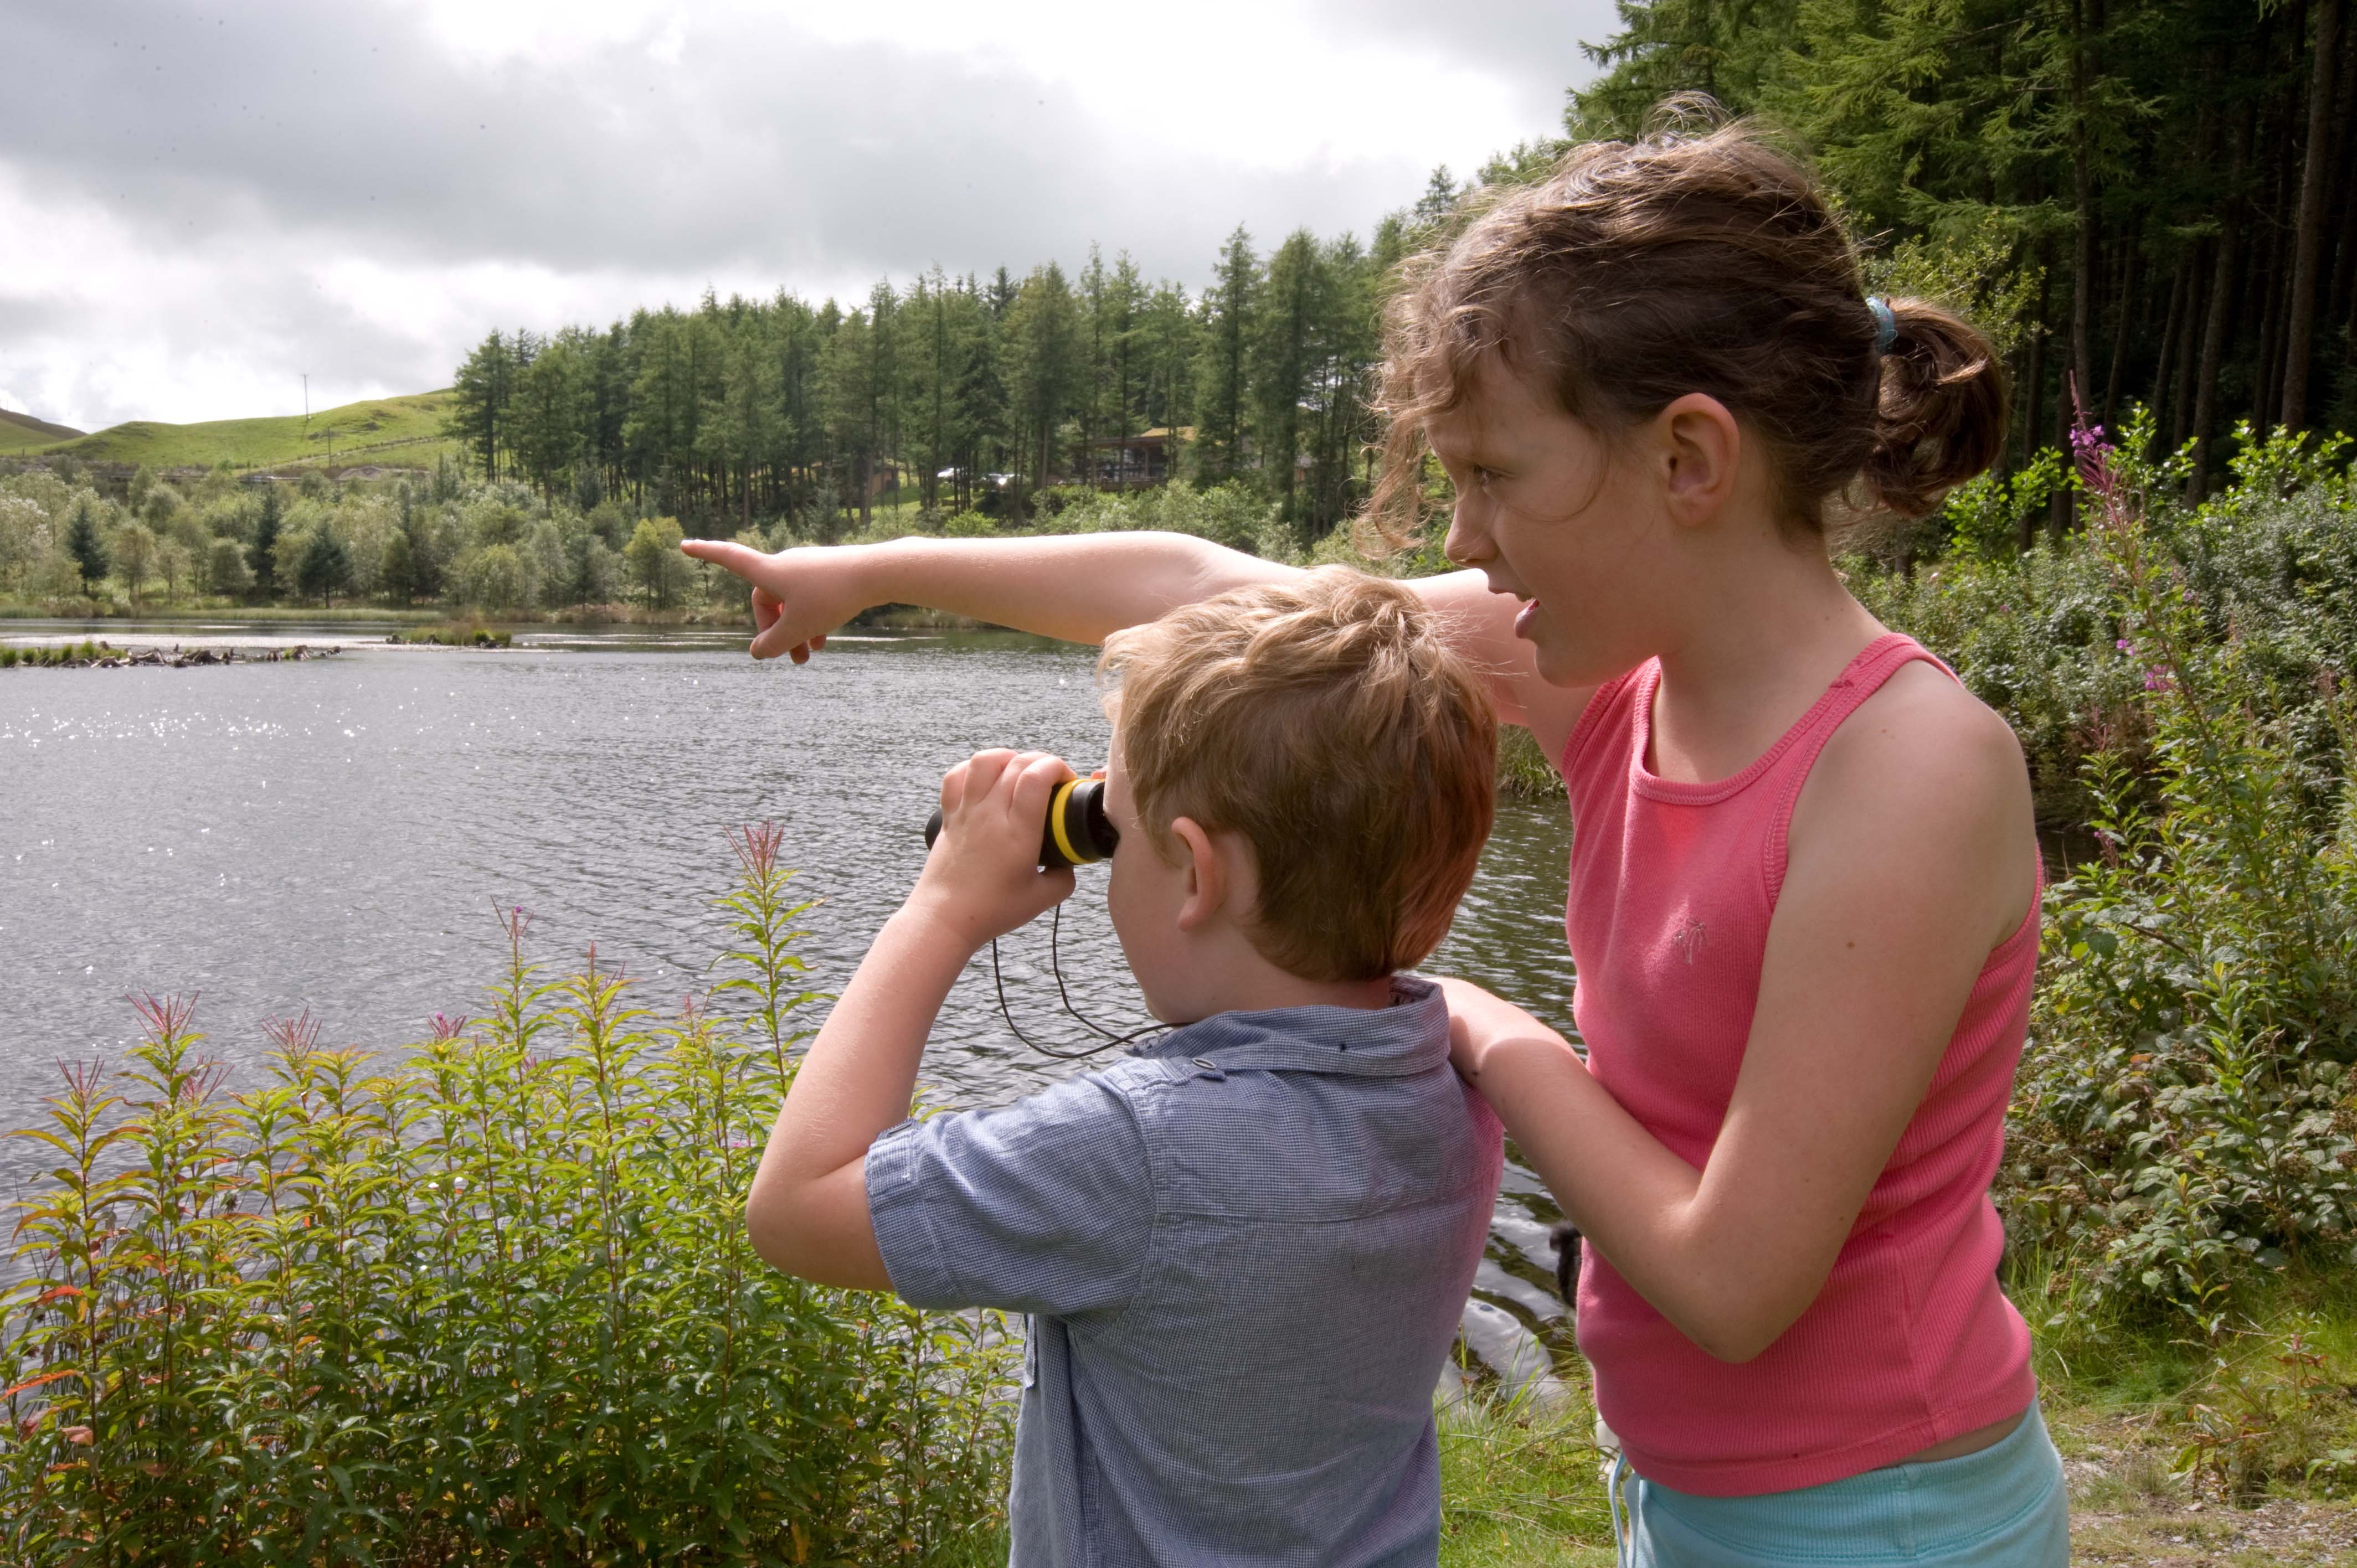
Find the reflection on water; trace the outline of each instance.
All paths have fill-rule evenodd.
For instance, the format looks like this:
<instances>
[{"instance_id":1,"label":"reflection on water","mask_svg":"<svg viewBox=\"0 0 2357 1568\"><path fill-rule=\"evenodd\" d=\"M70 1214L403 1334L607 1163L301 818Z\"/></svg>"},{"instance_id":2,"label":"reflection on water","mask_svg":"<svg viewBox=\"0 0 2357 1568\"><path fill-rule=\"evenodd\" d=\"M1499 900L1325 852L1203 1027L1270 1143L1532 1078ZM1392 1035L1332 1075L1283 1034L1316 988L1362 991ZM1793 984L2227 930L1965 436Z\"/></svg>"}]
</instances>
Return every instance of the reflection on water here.
<instances>
[{"instance_id":1,"label":"reflection on water","mask_svg":"<svg viewBox=\"0 0 2357 1568\"><path fill-rule=\"evenodd\" d=\"M309 1006L331 1042L390 1048L419 1036L430 1014L471 1011L501 951L492 906L524 906L541 957L576 961L592 942L658 1005L705 991L724 932L711 900L729 881L725 830L760 818L781 822L804 895L825 900L807 922L813 984L836 989L922 864L921 827L943 769L978 747L1004 743L1053 749L1084 769L1102 762L1109 732L1095 696L1092 650L1003 633L839 639L805 668L747 660L741 631L540 629L503 651L369 644L390 629L350 623L126 627L0 626L7 639L342 644L337 661L190 669L9 670L0 687L0 1123L28 1124L60 1058L119 1052L135 1036L129 993L195 993L210 1049L235 1065L264 1056L264 1021ZM1428 968L1472 976L1567 1029L1571 975L1561 928L1568 830L1559 809L1508 802L1452 936ZM1024 1049L998 1018L985 953L950 997L923 1074L939 1097L957 1104L1003 1102L1075 1069ZM1527 1174L1512 1170L1501 1200L1483 1292L1534 1319L1555 1316L1543 1227L1555 1211ZM1085 874L1062 921L1063 972L1080 1010L1104 1022L1144 1017L1103 914L1101 877ZM1002 943L1009 993L1024 1025L1081 1032L1057 1012L1043 928ZM0 1150L0 1189L23 1182L38 1163L24 1143Z\"/></svg>"}]
</instances>

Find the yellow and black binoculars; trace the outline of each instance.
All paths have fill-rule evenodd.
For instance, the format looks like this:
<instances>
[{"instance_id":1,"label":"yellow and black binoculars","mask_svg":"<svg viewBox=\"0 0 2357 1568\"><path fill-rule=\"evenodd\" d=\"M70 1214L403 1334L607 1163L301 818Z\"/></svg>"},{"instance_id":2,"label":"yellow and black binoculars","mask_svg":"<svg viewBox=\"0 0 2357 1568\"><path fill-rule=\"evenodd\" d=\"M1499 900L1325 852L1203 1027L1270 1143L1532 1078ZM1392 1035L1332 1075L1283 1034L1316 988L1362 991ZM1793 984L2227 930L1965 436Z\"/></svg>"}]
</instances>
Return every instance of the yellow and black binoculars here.
<instances>
[{"instance_id":1,"label":"yellow and black binoculars","mask_svg":"<svg viewBox=\"0 0 2357 1568\"><path fill-rule=\"evenodd\" d=\"M1042 869L1069 867L1106 860L1117 846L1119 834L1107 814L1103 800L1105 782L1102 777L1071 779L1058 786L1051 797L1043 831L1039 865ZM942 824L942 812L937 808L927 822L924 835L928 850L935 843Z\"/></svg>"}]
</instances>

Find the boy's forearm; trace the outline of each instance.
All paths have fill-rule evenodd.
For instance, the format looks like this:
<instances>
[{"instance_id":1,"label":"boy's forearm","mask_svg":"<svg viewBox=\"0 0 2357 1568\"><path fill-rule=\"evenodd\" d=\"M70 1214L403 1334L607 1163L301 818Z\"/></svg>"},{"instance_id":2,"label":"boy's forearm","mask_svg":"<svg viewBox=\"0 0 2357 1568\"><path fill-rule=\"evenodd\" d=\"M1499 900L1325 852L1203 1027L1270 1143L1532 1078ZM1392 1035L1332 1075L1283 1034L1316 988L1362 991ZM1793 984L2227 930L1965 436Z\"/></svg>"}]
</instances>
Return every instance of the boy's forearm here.
<instances>
[{"instance_id":1,"label":"boy's forearm","mask_svg":"<svg viewBox=\"0 0 2357 1568\"><path fill-rule=\"evenodd\" d=\"M906 1119L926 1040L949 990L976 949L947 922L906 905L886 923L803 1058L777 1125L786 1146L774 1135L764 1165L775 1155L788 1174L810 1177L861 1159L876 1135Z\"/></svg>"},{"instance_id":2,"label":"boy's forearm","mask_svg":"<svg viewBox=\"0 0 2357 1568\"><path fill-rule=\"evenodd\" d=\"M887 1286L864 1201L864 1163L870 1144L908 1115L926 1039L952 985L975 950L952 923L909 905L888 920L806 1054L773 1128L748 1198L747 1220L756 1249L768 1262L790 1273L827 1283L876 1287Z\"/></svg>"},{"instance_id":3,"label":"boy's forearm","mask_svg":"<svg viewBox=\"0 0 2357 1568\"><path fill-rule=\"evenodd\" d=\"M867 547L862 569L872 602L917 604L1066 640L1096 643L1115 630L1153 620L1170 609L1233 587L1286 576L1296 571L1181 533L1138 532L1000 540L947 540L916 537Z\"/></svg>"}]
</instances>

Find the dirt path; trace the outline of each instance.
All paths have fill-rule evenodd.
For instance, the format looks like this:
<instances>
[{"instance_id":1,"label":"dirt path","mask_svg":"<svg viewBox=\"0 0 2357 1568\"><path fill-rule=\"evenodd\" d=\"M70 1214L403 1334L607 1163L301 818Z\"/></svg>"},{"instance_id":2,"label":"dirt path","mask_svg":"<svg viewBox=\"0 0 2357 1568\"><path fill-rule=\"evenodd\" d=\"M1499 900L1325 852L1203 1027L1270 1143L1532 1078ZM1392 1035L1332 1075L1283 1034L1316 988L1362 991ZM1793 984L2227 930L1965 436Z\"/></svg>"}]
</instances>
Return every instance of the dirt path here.
<instances>
[{"instance_id":1,"label":"dirt path","mask_svg":"<svg viewBox=\"0 0 2357 1568\"><path fill-rule=\"evenodd\" d=\"M2251 1509L2233 1506L2212 1490L2171 1471L2171 1449L2142 1423L2121 1416L2082 1421L2065 1417L2054 1423L2072 1494L2072 1552L2074 1563L2202 1568L2307 1568L2310 1565L2357 1565L2357 1505L2275 1498Z\"/></svg>"}]
</instances>

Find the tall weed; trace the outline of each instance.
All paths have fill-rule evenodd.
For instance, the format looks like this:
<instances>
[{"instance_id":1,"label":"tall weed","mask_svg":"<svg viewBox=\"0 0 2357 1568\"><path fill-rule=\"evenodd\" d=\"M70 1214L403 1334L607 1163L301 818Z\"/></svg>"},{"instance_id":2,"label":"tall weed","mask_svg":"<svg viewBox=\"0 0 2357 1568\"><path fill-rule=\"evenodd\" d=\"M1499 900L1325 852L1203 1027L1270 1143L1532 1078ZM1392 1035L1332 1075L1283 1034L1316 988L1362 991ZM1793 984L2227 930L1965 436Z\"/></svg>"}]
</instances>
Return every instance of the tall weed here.
<instances>
[{"instance_id":1,"label":"tall weed","mask_svg":"<svg viewBox=\"0 0 2357 1568\"><path fill-rule=\"evenodd\" d=\"M802 991L774 829L740 833L726 996L750 993L749 1019L693 1004L658 1018L593 950L576 972L553 975L527 952L528 916L502 912L510 958L479 1019L436 1019L432 1036L391 1064L322 1047L307 1017L275 1027L266 1084L231 1092L183 1000L141 999L142 1040L121 1067L68 1066L47 1126L21 1132L52 1161L43 1184L17 1207L17 1282L5 1294L7 1427L0 1434L0 1552L10 1563L342 1563L930 1561L996 1539L1006 1449L1004 1332L992 1319L926 1317L886 1297L826 1290L780 1277L755 1259L743 1235L741 1199L788 1078Z\"/></svg>"},{"instance_id":2,"label":"tall weed","mask_svg":"<svg viewBox=\"0 0 2357 1568\"><path fill-rule=\"evenodd\" d=\"M2003 1196L2018 1233L2083 1258L2092 1295L2176 1304L2214 1339L2237 1286L2290 1259L2344 1252L2357 1223L2357 1122L2348 1100L2357 1047L2357 874L2342 779L2318 773L2268 657L2217 590L2206 592L2195 542L2208 540L2213 563L2273 466L2296 472L2292 483L2330 491L2328 475L2290 456L2284 440L2250 449L2237 498L2184 518L2148 519L2149 498L2167 470L2147 470L2081 429L2081 478L2093 503L2085 551L2103 568L2125 655L2139 668L2136 741L2098 749L2084 768L2098 854L2050 890L2031 1042L2023 1062ZM2338 736L2350 732L2345 644L2319 650L2313 689ZM2347 528L2346 483L2335 502Z\"/></svg>"}]
</instances>

